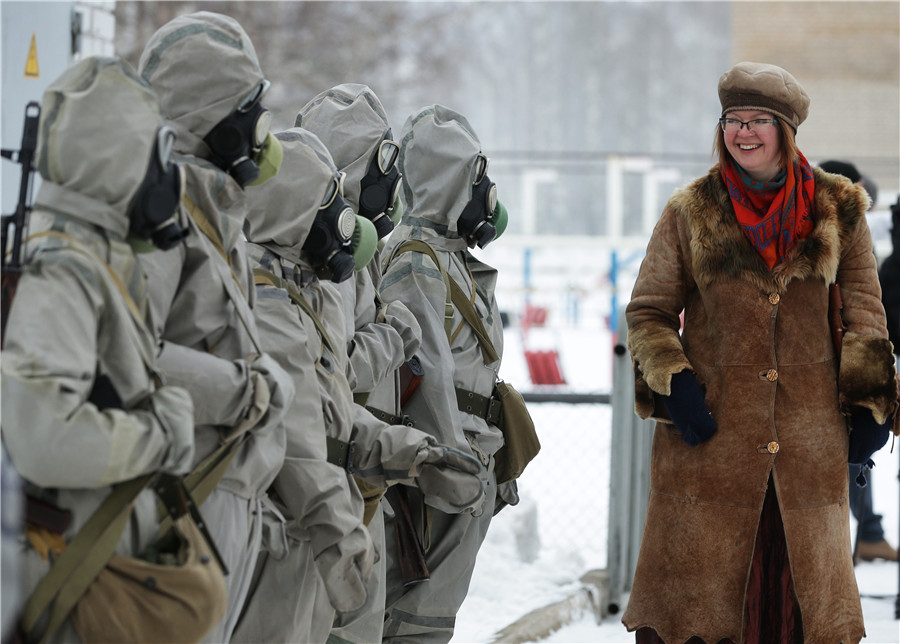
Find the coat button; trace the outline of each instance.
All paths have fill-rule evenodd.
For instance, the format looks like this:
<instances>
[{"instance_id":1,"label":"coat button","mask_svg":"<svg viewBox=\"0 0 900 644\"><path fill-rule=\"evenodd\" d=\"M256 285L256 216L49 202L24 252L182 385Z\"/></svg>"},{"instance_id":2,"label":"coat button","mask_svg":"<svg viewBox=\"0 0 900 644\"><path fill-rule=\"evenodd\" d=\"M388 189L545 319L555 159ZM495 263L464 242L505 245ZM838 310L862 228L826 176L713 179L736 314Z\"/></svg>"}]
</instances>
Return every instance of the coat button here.
<instances>
[{"instance_id":1,"label":"coat button","mask_svg":"<svg viewBox=\"0 0 900 644\"><path fill-rule=\"evenodd\" d=\"M780 299L780 295L777 293L773 293L768 296L768 301L773 305L775 305L779 303Z\"/></svg>"},{"instance_id":2,"label":"coat button","mask_svg":"<svg viewBox=\"0 0 900 644\"><path fill-rule=\"evenodd\" d=\"M778 377L778 372L774 369L769 369L766 373L766 379L772 382L776 381Z\"/></svg>"},{"instance_id":3,"label":"coat button","mask_svg":"<svg viewBox=\"0 0 900 644\"><path fill-rule=\"evenodd\" d=\"M778 442L774 441L772 441L767 444L767 450L770 454L774 454L778 452L780 447Z\"/></svg>"}]
</instances>

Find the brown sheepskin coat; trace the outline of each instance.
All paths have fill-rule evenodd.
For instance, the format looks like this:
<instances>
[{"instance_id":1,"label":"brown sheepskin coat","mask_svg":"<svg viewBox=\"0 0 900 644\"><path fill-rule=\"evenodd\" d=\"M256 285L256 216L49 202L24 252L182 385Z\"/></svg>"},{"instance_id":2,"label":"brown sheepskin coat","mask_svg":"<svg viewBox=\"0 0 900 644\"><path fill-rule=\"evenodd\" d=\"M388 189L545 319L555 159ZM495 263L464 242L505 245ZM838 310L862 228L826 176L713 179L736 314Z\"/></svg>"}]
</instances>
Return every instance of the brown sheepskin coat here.
<instances>
[{"instance_id":1,"label":"brown sheepskin coat","mask_svg":"<svg viewBox=\"0 0 900 644\"><path fill-rule=\"evenodd\" d=\"M652 449L651 490L643 539L631 597L622 621L629 630L652 626L667 644L679 644L696 635L713 644L724 638L742 643L748 577L759 519L770 475L774 482L807 643L858 642L865 632L852 562L848 507L848 432L838 404L866 406L883 423L896 399L893 358L887 333L871 239L864 215L868 200L863 190L844 179L815 170L815 228L771 271L741 231L717 167L672 196L654 231L627 309L628 345L635 365L637 414L658 419ZM671 375L690 368L706 391L706 402L719 427L714 437L696 447L688 446L668 419L658 394L669 395ZM829 283L841 283L847 329L838 375L827 317ZM679 313L685 310L683 334L679 335Z\"/></svg>"}]
</instances>

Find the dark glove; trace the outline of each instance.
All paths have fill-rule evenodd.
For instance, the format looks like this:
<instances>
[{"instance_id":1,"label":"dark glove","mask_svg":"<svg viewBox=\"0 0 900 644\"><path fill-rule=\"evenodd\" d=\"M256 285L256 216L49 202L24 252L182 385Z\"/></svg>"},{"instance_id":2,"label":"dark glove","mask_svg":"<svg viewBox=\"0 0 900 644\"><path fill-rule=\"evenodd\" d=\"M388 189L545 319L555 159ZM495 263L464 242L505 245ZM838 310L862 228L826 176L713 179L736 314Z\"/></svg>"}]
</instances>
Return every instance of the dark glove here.
<instances>
[{"instance_id":1,"label":"dark glove","mask_svg":"<svg viewBox=\"0 0 900 644\"><path fill-rule=\"evenodd\" d=\"M665 406L674 425L683 435L685 441L689 446L694 446L712 437L718 428L705 403L705 394L693 374L686 369L671 377L671 396L661 396Z\"/></svg>"},{"instance_id":2,"label":"dark glove","mask_svg":"<svg viewBox=\"0 0 900 644\"><path fill-rule=\"evenodd\" d=\"M891 417L882 425L877 424L870 410L866 408L855 407L851 414L851 431L849 437L849 446L848 463L861 465L867 463L873 454L887 443Z\"/></svg>"}]
</instances>

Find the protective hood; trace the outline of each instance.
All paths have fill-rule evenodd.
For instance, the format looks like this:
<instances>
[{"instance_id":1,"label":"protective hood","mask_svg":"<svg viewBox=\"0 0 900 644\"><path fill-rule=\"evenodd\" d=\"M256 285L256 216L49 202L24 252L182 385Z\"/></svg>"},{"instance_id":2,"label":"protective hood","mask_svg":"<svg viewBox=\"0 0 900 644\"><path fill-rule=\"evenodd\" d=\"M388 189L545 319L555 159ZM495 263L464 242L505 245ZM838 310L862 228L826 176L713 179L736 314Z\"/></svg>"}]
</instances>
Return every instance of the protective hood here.
<instances>
[{"instance_id":1,"label":"protective hood","mask_svg":"<svg viewBox=\"0 0 900 644\"><path fill-rule=\"evenodd\" d=\"M476 171L476 159L482 148L477 136L465 117L439 104L423 109L406 120L398 140L400 144L399 167L404 179L402 193L406 209L393 238L423 239L437 249L455 251L467 248L466 240L458 234L457 221L471 197Z\"/></svg>"},{"instance_id":2,"label":"protective hood","mask_svg":"<svg viewBox=\"0 0 900 644\"><path fill-rule=\"evenodd\" d=\"M255 50L245 30L233 18L210 12L199 12L175 18L158 30L149 40L139 61L139 72L157 93L163 115L177 131L176 151L209 159L209 149L202 140L212 128L234 111L239 104L264 81Z\"/></svg>"},{"instance_id":3,"label":"protective hood","mask_svg":"<svg viewBox=\"0 0 900 644\"><path fill-rule=\"evenodd\" d=\"M144 178L157 142L157 133L163 123L156 97L151 89L135 72L128 63L117 58L89 57L67 69L43 94L36 167L44 180L35 201L36 206L44 205L112 231L124 238L129 229L128 207Z\"/></svg>"},{"instance_id":4,"label":"protective hood","mask_svg":"<svg viewBox=\"0 0 900 644\"><path fill-rule=\"evenodd\" d=\"M338 169L346 173L344 199L357 212L359 208L360 182L367 172L369 163L389 126L385 110L375 94L368 86L360 84L342 84L319 94L300 110L295 121L295 126L302 127L314 133L328 149Z\"/></svg>"},{"instance_id":5,"label":"protective hood","mask_svg":"<svg viewBox=\"0 0 900 644\"><path fill-rule=\"evenodd\" d=\"M272 245L279 247L279 255L297 264L301 263L300 255L303 244L309 233L320 205L336 169L327 149L315 135L302 128L294 128L275 134L283 149L283 159L280 172L263 186L246 188L248 210L245 230L248 241L258 244Z\"/></svg>"}]
</instances>

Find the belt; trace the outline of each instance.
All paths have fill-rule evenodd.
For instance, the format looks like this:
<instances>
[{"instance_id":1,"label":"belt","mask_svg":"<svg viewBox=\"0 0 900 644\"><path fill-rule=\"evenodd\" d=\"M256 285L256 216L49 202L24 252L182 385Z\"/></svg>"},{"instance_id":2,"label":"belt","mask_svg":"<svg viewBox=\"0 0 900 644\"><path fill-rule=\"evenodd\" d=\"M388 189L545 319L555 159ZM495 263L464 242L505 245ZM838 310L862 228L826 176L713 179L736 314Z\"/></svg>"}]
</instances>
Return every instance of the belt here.
<instances>
[{"instance_id":1,"label":"belt","mask_svg":"<svg viewBox=\"0 0 900 644\"><path fill-rule=\"evenodd\" d=\"M351 471L352 462L351 461L352 453L355 446L355 441L345 442L326 435L327 461L346 470Z\"/></svg>"},{"instance_id":2,"label":"belt","mask_svg":"<svg viewBox=\"0 0 900 644\"><path fill-rule=\"evenodd\" d=\"M406 413L400 416L393 415L385 411L369 406L364 407L374 416L378 419L390 425L403 425L411 427L415 427L414 422Z\"/></svg>"},{"instance_id":3,"label":"belt","mask_svg":"<svg viewBox=\"0 0 900 644\"><path fill-rule=\"evenodd\" d=\"M471 414L483 419L489 423L499 426L502 410L502 404L501 400L492 396L486 397L479 394L462 389L456 387L456 392L458 407L460 411Z\"/></svg>"}]
</instances>

